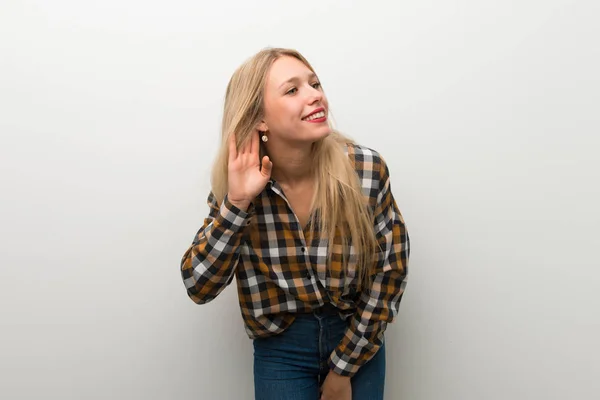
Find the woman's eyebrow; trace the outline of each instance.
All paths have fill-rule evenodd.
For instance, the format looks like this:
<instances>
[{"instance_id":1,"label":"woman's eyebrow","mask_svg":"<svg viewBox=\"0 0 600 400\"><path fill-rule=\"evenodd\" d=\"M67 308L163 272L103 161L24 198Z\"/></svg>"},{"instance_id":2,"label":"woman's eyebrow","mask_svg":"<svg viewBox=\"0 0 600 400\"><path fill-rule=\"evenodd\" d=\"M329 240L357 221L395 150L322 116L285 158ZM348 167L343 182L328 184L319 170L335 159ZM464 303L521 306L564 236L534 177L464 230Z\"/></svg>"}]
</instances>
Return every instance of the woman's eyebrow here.
<instances>
[{"instance_id":1,"label":"woman's eyebrow","mask_svg":"<svg viewBox=\"0 0 600 400\"><path fill-rule=\"evenodd\" d=\"M291 82L296 82L300 80L300 78L296 76L289 79L282 83L279 87L280 88L285 85ZM307 76L308 80L310 80L314 78L317 78L316 74L311 72Z\"/></svg>"}]
</instances>

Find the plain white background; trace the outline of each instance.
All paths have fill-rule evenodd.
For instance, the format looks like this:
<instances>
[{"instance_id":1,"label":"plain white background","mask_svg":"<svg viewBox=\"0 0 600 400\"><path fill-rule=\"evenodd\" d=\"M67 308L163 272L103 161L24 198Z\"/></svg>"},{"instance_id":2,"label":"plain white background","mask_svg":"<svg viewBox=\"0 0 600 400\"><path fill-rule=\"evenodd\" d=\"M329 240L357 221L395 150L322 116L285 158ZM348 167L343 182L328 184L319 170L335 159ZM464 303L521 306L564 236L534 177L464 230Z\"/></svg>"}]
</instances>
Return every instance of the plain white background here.
<instances>
[{"instance_id":1,"label":"plain white background","mask_svg":"<svg viewBox=\"0 0 600 400\"><path fill-rule=\"evenodd\" d=\"M600 391L599 228L600 62L600 2L566 0L369 2L333 1L149 1L1 0L0 5L0 125L1 141L0 398L10 399L252 399L252 345L244 332L234 284L212 303L200 307L188 299L179 272L180 259L205 217L210 167L218 144L223 98L228 79L239 64L265 46L295 47L314 64L328 94L337 127L358 141L381 152L390 166L393 192L406 221L412 241L409 283L398 320L388 329L387 399L431 400L500 399L596 399Z\"/></svg>"}]
</instances>

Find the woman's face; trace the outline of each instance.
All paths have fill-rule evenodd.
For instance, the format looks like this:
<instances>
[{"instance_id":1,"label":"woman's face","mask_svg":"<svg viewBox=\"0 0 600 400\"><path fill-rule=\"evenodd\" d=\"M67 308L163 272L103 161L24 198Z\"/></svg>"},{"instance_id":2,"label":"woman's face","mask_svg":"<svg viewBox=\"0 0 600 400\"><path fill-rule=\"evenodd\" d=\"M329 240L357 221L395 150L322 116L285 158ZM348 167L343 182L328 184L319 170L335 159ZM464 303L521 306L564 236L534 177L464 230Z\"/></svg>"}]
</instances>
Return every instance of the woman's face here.
<instances>
[{"instance_id":1,"label":"woman's face","mask_svg":"<svg viewBox=\"0 0 600 400\"><path fill-rule=\"evenodd\" d=\"M278 141L312 143L330 134L331 130L327 120L328 116L328 103L316 75L303 63L293 57L285 56L277 59L272 65L267 77L264 96L265 115L262 123L258 125L260 130L268 130L267 136Z\"/></svg>"}]
</instances>

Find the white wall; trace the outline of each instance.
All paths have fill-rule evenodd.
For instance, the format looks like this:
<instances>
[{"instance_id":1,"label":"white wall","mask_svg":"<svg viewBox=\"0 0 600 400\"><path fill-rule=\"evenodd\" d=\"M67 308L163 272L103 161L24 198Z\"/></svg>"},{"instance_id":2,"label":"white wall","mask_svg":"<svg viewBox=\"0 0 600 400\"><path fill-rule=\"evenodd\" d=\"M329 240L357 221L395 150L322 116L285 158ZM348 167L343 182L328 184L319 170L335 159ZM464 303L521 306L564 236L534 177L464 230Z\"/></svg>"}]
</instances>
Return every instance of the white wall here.
<instances>
[{"instance_id":1,"label":"white wall","mask_svg":"<svg viewBox=\"0 0 600 400\"><path fill-rule=\"evenodd\" d=\"M434 400L499 399L590 399L598 397L600 317L598 244L600 89L599 2L566 0L373 2L311 1L294 2L206 1L0 1L1 262L0 277L0 399L252 399L252 348L244 332L234 285L208 306L197 306L187 298L179 271L179 260L205 217L210 165L217 145L224 89L231 74L242 61L266 45L298 48L321 74L339 129L383 154L391 168L393 189L412 239L411 276L398 321L388 331L387 399Z\"/></svg>"}]
</instances>

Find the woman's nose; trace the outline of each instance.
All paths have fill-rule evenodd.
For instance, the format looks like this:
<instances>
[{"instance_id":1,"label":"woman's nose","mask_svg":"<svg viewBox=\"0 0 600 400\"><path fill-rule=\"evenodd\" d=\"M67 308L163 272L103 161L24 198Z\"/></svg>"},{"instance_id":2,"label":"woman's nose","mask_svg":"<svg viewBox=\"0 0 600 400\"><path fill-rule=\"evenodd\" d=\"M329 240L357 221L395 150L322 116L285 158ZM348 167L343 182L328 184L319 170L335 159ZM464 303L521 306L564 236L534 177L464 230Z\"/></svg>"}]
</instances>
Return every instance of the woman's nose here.
<instances>
[{"instance_id":1,"label":"woman's nose","mask_svg":"<svg viewBox=\"0 0 600 400\"><path fill-rule=\"evenodd\" d=\"M320 90L312 88L311 87L312 91L310 92L309 99L310 104L315 103L313 102L321 101L323 98L323 94Z\"/></svg>"}]
</instances>

